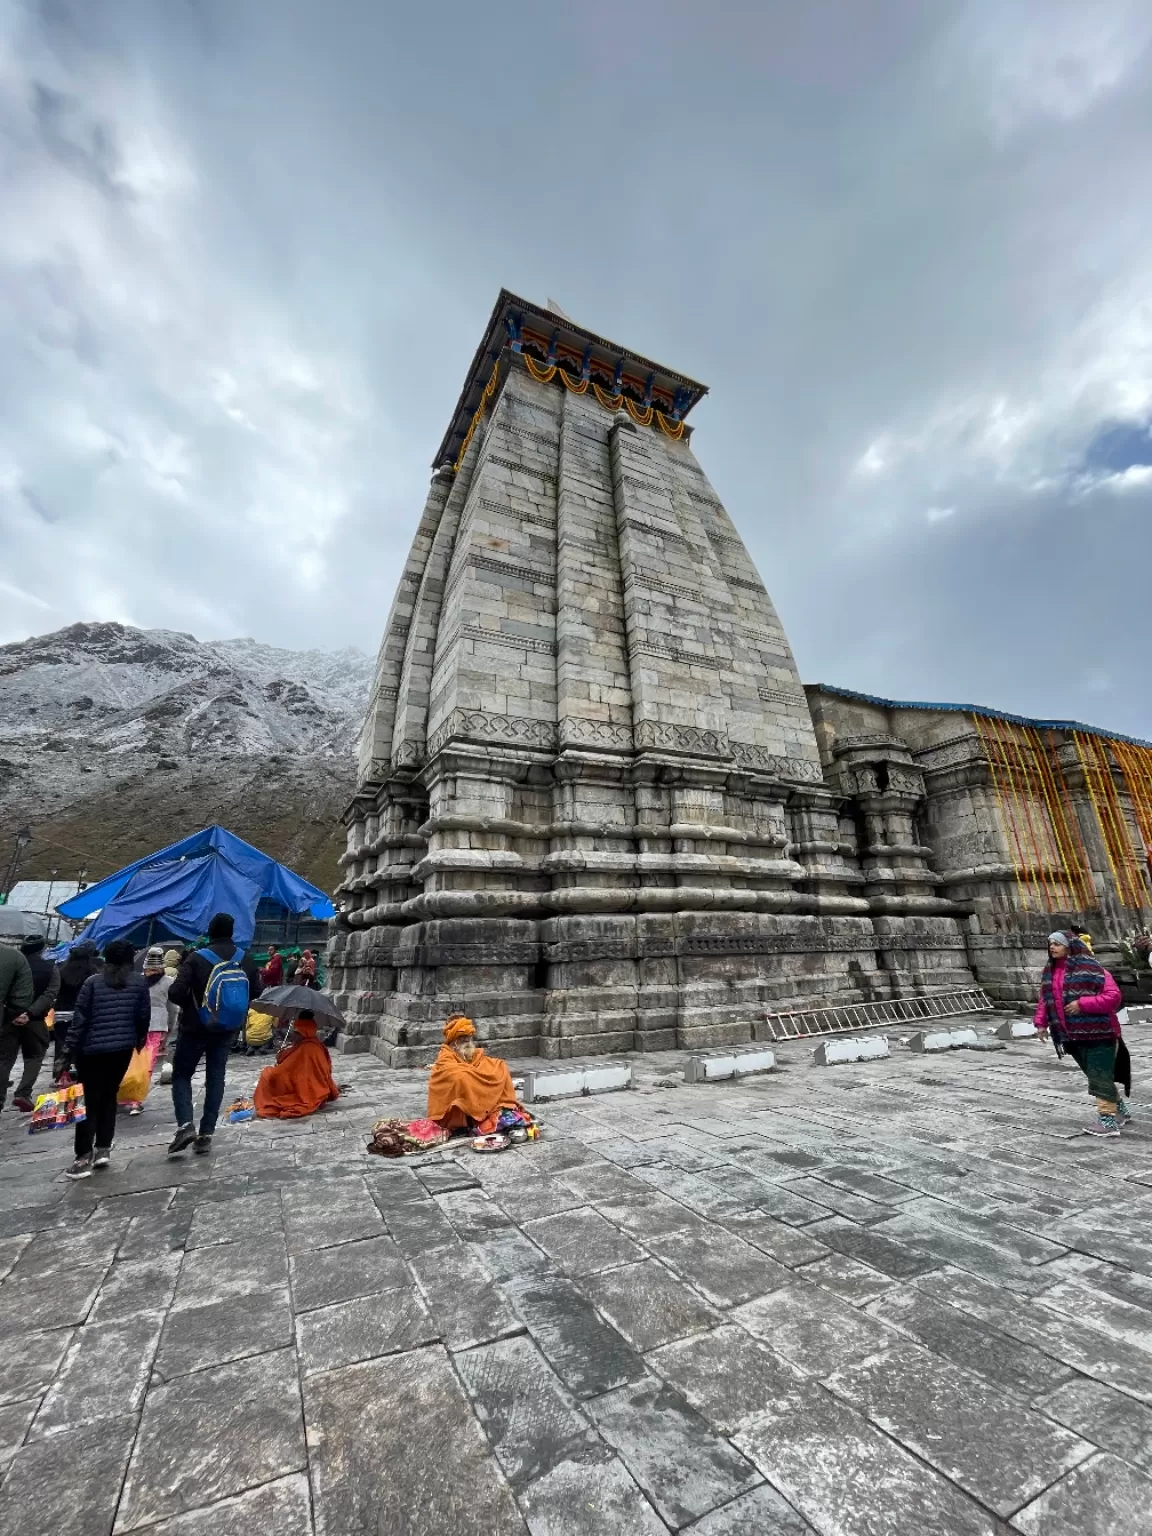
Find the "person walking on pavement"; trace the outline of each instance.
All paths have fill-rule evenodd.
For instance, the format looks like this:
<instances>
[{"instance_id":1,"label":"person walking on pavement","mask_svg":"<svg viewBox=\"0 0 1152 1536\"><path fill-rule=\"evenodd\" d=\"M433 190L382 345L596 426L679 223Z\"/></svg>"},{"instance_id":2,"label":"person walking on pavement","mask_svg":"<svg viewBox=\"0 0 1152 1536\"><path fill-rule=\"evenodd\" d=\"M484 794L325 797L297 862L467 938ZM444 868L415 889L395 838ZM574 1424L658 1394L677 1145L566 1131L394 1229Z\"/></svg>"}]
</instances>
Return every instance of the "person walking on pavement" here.
<instances>
[{"instance_id":1,"label":"person walking on pavement","mask_svg":"<svg viewBox=\"0 0 1152 1536\"><path fill-rule=\"evenodd\" d=\"M114 940L106 946L102 971L88 978L79 990L65 1042L65 1061L72 1063L84 1089L85 1119L75 1125L74 1160L66 1175L73 1179L85 1178L109 1165L114 1138L117 1109L117 1092L134 1053L146 1040L151 1012L147 984L134 969L135 948L125 940Z\"/></svg>"},{"instance_id":2,"label":"person walking on pavement","mask_svg":"<svg viewBox=\"0 0 1152 1536\"><path fill-rule=\"evenodd\" d=\"M58 967L44 955L46 941L43 936L34 935L25 939L20 947L32 974L35 996L29 1007L12 1022L19 1032L19 1044L23 1059L22 1075L13 1096L13 1107L22 1113L30 1113L34 1107L32 1092L50 1043L47 1018L58 992L60 981ZM4 1063L0 1071L0 1106L2 1104L12 1063Z\"/></svg>"},{"instance_id":3,"label":"person walking on pavement","mask_svg":"<svg viewBox=\"0 0 1152 1536\"><path fill-rule=\"evenodd\" d=\"M175 974L169 975L165 969L163 946L152 946L147 951L143 965L143 976L149 990L150 1010L150 1022L145 1048L148 1053L148 1074L149 1080L161 1050L165 1047L169 1031L171 1010L167 997ZM131 1116L142 1111L142 1100L124 1100L121 1105Z\"/></svg>"},{"instance_id":4,"label":"person walking on pavement","mask_svg":"<svg viewBox=\"0 0 1152 1536\"><path fill-rule=\"evenodd\" d=\"M165 992L165 1000L168 1017L168 1028L165 1038L159 1083L166 1085L171 1084L173 1073L173 1055L177 1038L180 1010L172 1001L169 995L171 982L175 980L184 953L173 948L165 951L163 955L164 975L168 978L169 986Z\"/></svg>"},{"instance_id":5,"label":"person walking on pavement","mask_svg":"<svg viewBox=\"0 0 1152 1536\"><path fill-rule=\"evenodd\" d=\"M1050 1030L1058 1055L1070 1054L1088 1078L1088 1091L1096 1099L1096 1119L1084 1128L1087 1135L1116 1138L1131 1116L1123 1096L1117 1096L1115 1078L1121 1029L1117 1013L1123 1000L1119 986L1109 972L1094 958L1080 938L1058 930L1048 936L1049 959L1042 976L1039 1001L1034 1016L1035 1027L1042 1035Z\"/></svg>"},{"instance_id":6,"label":"person walking on pavement","mask_svg":"<svg viewBox=\"0 0 1152 1536\"><path fill-rule=\"evenodd\" d=\"M65 1043L76 1000L85 981L99 971L96 946L87 940L73 947L60 969L60 983L54 1007L53 1041L54 1045L53 1077L58 1080L64 1072Z\"/></svg>"},{"instance_id":7,"label":"person walking on pavement","mask_svg":"<svg viewBox=\"0 0 1152 1536\"><path fill-rule=\"evenodd\" d=\"M0 1105L6 1096L11 1072L17 1056L21 1051L23 1026L16 1023L18 1017L25 1016L35 997L35 986L32 973L26 958L20 949L7 945L0 945Z\"/></svg>"},{"instance_id":8,"label":"person walking on pavement","mask_svg":"<svg viewBox=\"0 0 1152 1536\"><path fill-rule=\"evenodd\" d=\"M177 1156L193 1145L198 1154L209 1153L223 1096L228 1057L246 1017L249 1001L261 991L259 973L252 959L233 942L234 920L231 914L217 912L208 924L208 947L186 956L169 991L169 999L180 1008L179 1034L173 1060L172 1093L177 1126L176 1134L168 1149L168 1156ZM205 1061L205 1094L198 1133L193 1120L192 1076L202 1057Z\"/></svg>"}]
</instances>

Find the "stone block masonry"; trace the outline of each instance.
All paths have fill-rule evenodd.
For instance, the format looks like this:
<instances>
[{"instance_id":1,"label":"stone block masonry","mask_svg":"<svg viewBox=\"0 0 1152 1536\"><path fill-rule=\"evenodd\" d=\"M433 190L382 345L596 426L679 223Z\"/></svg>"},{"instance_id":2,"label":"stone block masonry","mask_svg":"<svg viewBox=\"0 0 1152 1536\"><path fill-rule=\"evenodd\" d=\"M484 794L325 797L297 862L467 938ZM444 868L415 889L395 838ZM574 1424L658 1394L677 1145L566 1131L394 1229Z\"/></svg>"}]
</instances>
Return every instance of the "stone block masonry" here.
<instances>
[{"instance_id":1,"label":"stone block masonry","mask_svg":"<svg viewBox=\"0 0 1152 1536\"><path fill-rule=\"evenodd\" d=\"M362 744L358 791L345 816L348 845L329 960L335 989L348 1014L347 1048L370 1048L394 1066L428 1061L448 1010L465 1009L503 1052L555 1059L672 1047L706 1051L751 1043L766 1009L882 1000L973 983L965 942L967 909L945 898L914 824L924 799L923 779L897 750L890 775L847 785L830 773L783 626L744 545L694 455L684 418L704 387L505 293L500 298L446 438L382 643Z\"/></svg>"}]
</instances>

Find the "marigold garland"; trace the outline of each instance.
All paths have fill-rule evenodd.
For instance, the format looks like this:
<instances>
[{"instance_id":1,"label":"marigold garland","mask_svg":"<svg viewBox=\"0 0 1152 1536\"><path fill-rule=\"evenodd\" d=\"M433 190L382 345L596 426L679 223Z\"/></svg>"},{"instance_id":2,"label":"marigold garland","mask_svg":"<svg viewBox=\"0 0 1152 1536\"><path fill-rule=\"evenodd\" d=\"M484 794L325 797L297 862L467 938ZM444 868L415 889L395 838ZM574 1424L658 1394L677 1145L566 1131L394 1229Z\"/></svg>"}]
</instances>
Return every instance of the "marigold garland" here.
<instances>
[{"instance_id":1,"label":"marigold garland","mask_svg":"<svg viewBox=\"0 0 1152 1536\"><path fill-rule=\"evenodd\" d=\"M1152 750L1113 740L1111 744L1125 782L1137 827L1143 842L1146 856L1152 852Z\"/></svg>"},{"instance_id":2,"label":"marigold garland","mask_svg":"<svg viewBox=\"0 0 1152 1536\"><path fill-rule=\"evenodd\" d=\"M1084 909L1094 904L1094 889L1087 853L1082 840L1078 822L1062 776L1054 769L1049 747L1036 727L1024 727L1024 734L1030 745L1047 813L1066 878L1070 902L1073 907Z\"/></svg>"},{"instance_id":3,"label":"marigold garland","mask_svg":"<svg viewBox=\"0 0 1152 1536\"><path fill-rule=\"evenodd\" d=\"M1013 870L1022 910L1030 910L1029 894L1023 850L1011 804L1006 770L1001 760L998 746L985 718L975 714L973 719L985 750L997 806L1006 835L1014 851Z\"/></svg>"},{"instance_id":4,"label":"marigold garland","mask_svg":"<svg viewBox=\"0 0 1152 1536\"><path fill-rule=\"evenodd\" d=\"M1096 737L1074 731L1073 738L1084 777L1086 790L1099 826L1115 889L1122 905L1139 910L1145 903L1145 892L1123 810L1120 804L1106 745Z\"/></svg>"}]
</instances>

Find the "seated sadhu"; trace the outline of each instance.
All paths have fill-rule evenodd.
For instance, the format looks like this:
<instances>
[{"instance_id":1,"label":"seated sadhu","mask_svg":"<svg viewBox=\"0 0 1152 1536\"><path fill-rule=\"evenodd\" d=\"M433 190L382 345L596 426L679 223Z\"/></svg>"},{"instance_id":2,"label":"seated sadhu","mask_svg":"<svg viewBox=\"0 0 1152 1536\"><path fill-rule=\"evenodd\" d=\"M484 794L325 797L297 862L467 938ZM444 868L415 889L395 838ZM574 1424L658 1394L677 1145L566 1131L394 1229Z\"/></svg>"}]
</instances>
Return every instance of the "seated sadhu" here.
<instances>
[{"instance_id":1,"label":"seated sadhu","mask_svg":"<svg viewBox=\"0 0 1152 1536\"><path fill-rule=\"evenodd\" d=\"M262 1118L301 1118L312 1114L327 1102L335 1101L339 1096L339 1090L332 1076L329 1050L317 1037L314 1016L305 1012L300 1014L294 1025L296 1040L279 1053L275 1063L262 1070L253 1095L257 1115Z\"/></svg>"},{"instance_id":2,"label":"seated sadhu","mask_svg":"<svg viewBox=\"0 0 1152 1536\"><path fill-rule=\"evenodd\" d=\"M519 1108L508 1066L502 1059L488 1055L476 1042L474 1025L470 1019L457 1015L449 1018L444 1028L445 1043L441 1048L431 1071L428 1092L428 1117L449 1130L476 1129L483 1133L495 1130L500 1110Z\"/></svg>"}]
</instances>

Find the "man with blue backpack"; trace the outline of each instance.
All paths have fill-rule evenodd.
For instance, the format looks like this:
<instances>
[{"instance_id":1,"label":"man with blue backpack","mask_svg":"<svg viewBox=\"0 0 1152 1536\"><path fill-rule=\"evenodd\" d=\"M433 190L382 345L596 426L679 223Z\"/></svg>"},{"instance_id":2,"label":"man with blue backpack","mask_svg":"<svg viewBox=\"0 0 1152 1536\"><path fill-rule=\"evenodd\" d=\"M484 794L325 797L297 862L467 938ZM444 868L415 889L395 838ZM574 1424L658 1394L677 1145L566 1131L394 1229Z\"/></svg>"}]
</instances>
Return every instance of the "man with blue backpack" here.
<instances>
[{"instance_id":1,"label":"man with blue backpack","mask_svg":"<svg viewBox=\"0 0 1152 1536\"><path fill-rule=\"evenodd\" d=\"M197 1154L209 1153L224 1092L227 1061L238 1032L244 1025L250 1001L262 991L257 966L233 941L234 919L229 913L216 913L208 923L208 946L190 953L182 963L167 995L180 1009L179 1033L173 1059L172 1094L178 1129L167 1154L176 1157L192 1145ZM198 1133L193 1120L192 1077L202 1057L205 1061L205 1098Z\"/></svg>"}]
</instances>

